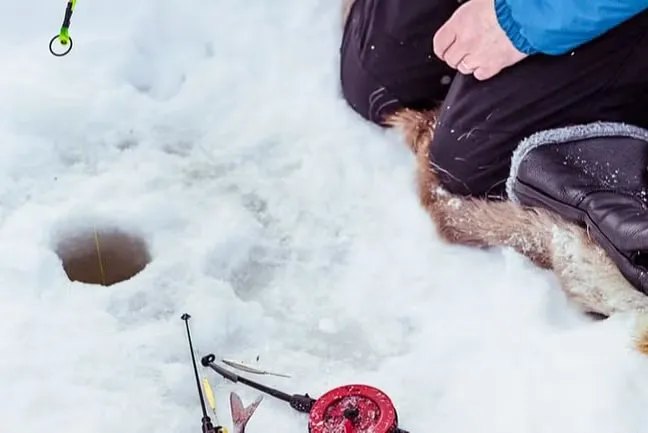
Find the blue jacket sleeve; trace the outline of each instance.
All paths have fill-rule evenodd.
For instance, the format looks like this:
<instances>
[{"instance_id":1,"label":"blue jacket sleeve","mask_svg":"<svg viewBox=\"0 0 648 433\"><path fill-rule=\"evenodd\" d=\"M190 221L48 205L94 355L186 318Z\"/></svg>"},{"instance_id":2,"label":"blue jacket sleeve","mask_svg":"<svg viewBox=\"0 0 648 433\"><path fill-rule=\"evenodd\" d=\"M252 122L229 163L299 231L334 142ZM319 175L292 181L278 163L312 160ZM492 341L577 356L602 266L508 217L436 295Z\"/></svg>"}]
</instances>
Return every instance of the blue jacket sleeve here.
<instances>
[{"instance_id":1,"label":"blue jacket sleeve","mask_svg":"<svg viewBox=\"0 0 648 433\"><path fill-rule=\"evenodd\" d=\"M495 0L496 14L500 25L514 45L520 51L527 54L543 53L553 55L563 54L599 36L615 26L648 8L648 0Z\"/></svg>"}]
</instances>

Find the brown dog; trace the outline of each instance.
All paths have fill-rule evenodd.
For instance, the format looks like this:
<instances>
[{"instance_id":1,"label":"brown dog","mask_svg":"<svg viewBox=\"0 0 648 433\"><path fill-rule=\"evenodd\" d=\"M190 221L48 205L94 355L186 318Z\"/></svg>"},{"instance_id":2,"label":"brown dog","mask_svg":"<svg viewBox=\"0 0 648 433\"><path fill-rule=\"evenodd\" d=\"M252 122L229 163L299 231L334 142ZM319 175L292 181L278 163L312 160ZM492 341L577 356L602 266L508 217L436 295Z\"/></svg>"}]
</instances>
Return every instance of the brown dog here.
<instances>
[{"instance_id":1,"label":"brown dog","mask_svg":"<svg viewBox=\"0 0 648 433\"><path fill-rule=\"evenodd\" d=\"M592 240L584 229L563 219L558 215L543 209L523 207L509 201L493 201L452 195L441 187L436 173L430 164L427 153L428 147L433 135L437 117L434 111L417 111L405 109L385 120L386 126L398 128L403 132L406 143L416 157L418 192L421 204L431 217L441 238L446 242L482 248L495 247L510 247L527 257L539 267L553 270L567 296L584 311L609 316L618 313L635 313L637 318L636 348L644 354L648 354L648 297L634 288L623 276L604 250ZM355 0L342 0L342 20L344 24Z\"/></svg>"},{"instance_id":2,"label":"brown dog","mask_svg":"<svg viewBox=\"0 0 648 433\"><path fill-rule=\"evenodd\" d=\"M494 201L451 195L440 186L436 173L430 165L427 152L436 125L436 115L434 111L419 112L411 110L404 110L387 119L386 125L401 129L409 147L416 156L418 192L421 204L431 217L442 239L450 243L484 248L493 247L510 247L527 257L540 267L554 270L564 291L582 310L608 316L617 313L637 313L640 318L638 331L637 348L648 355L648 333L644 319L648 310L648 297L634 288L622 275L603 249L591 240L584 229L563 219L558 215L543 209L523 207L508 201Z\"/></svg>"}]
</instances>

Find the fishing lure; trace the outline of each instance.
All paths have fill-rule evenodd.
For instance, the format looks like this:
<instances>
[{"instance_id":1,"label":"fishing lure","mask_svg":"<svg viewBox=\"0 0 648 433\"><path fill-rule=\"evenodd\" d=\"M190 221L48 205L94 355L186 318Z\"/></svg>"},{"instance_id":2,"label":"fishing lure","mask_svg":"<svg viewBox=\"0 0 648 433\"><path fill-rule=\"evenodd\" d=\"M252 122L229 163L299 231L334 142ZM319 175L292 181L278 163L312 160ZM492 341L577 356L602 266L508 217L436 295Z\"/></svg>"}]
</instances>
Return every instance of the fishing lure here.
<instances>
[{"instance_id":1,"label":"fishing lure","mask_svg":"<svg viewBox=\"0 0 648 433\"><path fill-rule=\"evenodd\" d=\"M189 347L190 349L194 373L199 396L202 413L202 433L228 433L227 428L219 424L216 408L216 402L212 388L206 376L202 382L202 388L199 380L197 368L191 336L189 328L188 321L191 316L185 313L181 318L185 323ZM230 407L233 426L233 433L244 433L247 425L250 419L255 412L264 397L260 395L250 406L246 407L243 404L240 397L234 392L230 392ZM206 398L214 416L217 425L214 426L207 412L205 398Z\"/></svg>"},{"instance_id":2,"label":"fishing lure","mask_svg":"<svg viewBox=\"0 0 648 433\"><path fill-rule=\"evenodd\" d=\"M229 359L221 359L221 362L233 368L250 373L254 374L263 375L270 375L279 377L290 378L290 376L285 374L273 372L265 370L258 369L242 362Z\"/></svg>"},{"instance_id":3,"label":"fishing lure","mask_svg":"<svg viewBox=\"0 0 648 433\"><path fill-rule=\"evenodd\" d=\"M233 429L234 433L245 433L246 426L258 407L264 396L260 396L249 406L245 407L243 404L241 399L237 393L231 391L230 396L230 405L231 417L233 425ZM203 380L203 390L214 415L216 424L219 424L218 417L216 410L216 402L213 391L206 376ZM220 426L222 433L229 433L226 427Z\"/></svg>"}]
</instances>

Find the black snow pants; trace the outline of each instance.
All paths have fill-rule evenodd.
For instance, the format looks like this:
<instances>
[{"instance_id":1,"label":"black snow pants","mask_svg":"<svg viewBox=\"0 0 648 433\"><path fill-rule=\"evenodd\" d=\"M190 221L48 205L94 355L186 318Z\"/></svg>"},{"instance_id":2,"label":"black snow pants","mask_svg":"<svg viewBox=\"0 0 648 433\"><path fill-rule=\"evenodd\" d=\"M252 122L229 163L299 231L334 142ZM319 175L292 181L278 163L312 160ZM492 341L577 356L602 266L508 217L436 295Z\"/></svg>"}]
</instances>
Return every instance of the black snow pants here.
<instances>
[{"instance_id":1,"label":"black snow pants","mask_svg":"<svg viewBox=\"0 0 648 433\"><path fill-rule=\"evenodd\" d=\"M454 193L478 196L503 194L512 154L520 140L537 131L573 124L595 121L619 121L648 127L648 10L580 48L561 56L535 55L503 71L492 79L482 82L453 70L439 60L432 51L432 36L462 3L455 0L356 0L346 23L341 50L341 83L344 96L354 110L370 121L380 123L384 116L402 107L419 108L432 108L443 102L440 121L431 148L431 157L442 170L442 179L447 189Z\"/></svg>"}]
</instances>

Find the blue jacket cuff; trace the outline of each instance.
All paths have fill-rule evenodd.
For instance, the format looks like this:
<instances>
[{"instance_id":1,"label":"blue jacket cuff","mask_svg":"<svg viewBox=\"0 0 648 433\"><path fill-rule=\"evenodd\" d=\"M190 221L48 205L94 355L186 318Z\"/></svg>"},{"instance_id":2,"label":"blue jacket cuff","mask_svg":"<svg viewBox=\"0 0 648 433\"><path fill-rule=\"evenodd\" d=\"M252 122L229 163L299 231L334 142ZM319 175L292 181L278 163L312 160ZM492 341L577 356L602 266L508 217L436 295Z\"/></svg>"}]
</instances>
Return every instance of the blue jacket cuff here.
<instances>
[{"instance_id":1,"label":"blue jacket cuff","mask_svg":"<svg viewBox=\"0 0 648 433\"><path fill-rule=\"evenodd\" d=\"M520 26L514 19L509 5L506 0L495 0L495 11L499 24L516 49L525 54L531 55L539 52L539 50L535 49L523 35Z\"/></svg>"}]
</instances>

